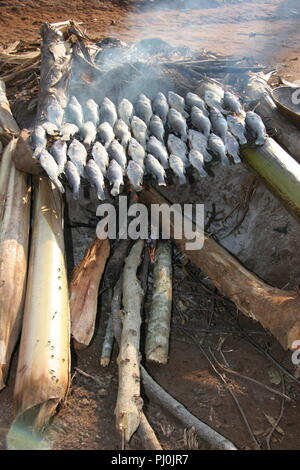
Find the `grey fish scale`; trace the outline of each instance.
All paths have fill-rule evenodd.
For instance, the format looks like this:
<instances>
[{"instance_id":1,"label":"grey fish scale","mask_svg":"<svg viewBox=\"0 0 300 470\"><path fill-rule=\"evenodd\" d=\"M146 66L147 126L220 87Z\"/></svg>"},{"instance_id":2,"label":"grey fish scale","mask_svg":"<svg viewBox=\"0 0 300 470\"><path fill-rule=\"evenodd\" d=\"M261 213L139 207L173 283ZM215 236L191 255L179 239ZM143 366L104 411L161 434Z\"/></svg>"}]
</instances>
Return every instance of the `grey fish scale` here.
<instances>
[{"instance_id":1,"label":"grey fish scale","mask_svg":"<svg viewBox=\"0 0 300 470\"><path fill-rule=\"evenodd\" d=\"M204 157L202 153L197 150L191 150L189 153L189 159L190 163L198 172L201 177L205 177L208 176L203 166L204 166Z\"/></svg>"},{"instance_id":2,"label":"grey fish scale","mask_svg":"<svg viewBox=\"0 0 300 470\"><path fill-rule=\"evenodd\" d=\"M124 170L126 166L127 160L125 151L123 147L118 141L114 139L111 143L107 149L108 154L112 160L113 160L117 161L122 168Z\"/></svg>"},{"instance_id":3,"label":"grey fish scale","mask_svg":"<svg viewBox=\"0 0 300 470\"><path fill-rule=\"evenodd\" d=\"M194 106L195 106L201 110L205 116L209 117L209 114L204 101L201 97L194 93L190 92L189 91L186 95L185 101L187 106L191 108Z\"/></svg>"},{"instance_id":4,"label":"grey fish scale","mask_svg":"<svg viewBox=\"0 0 300 470\"><path fill-rule=\"evenodd\" d=\"M118 108L118 114L119 118L123 120L129 128L131 120L134 114L134 108L132 104L128 99L125 98L119 103Z\"/></svg>"},{"instance_id":5,"label":"grey fish scale","mask_svg":"<svg viewBox=\"0 0 300 470\"><path fill-rule=\"evenodd\" d=\"M96 163L93 159L90 159L87 163L85 167L85 173L90 184L95 187L97 194L98 199L103 200L105 199L104 186L104 178L102 173L100 169Z\"/></svg>"},{"instance_id":6,"label":"grey fish scale","mask_svg":"<svg viewBox=\"0 0 300 470\"><path fill-rule=\"evenodd\" d=\"M226 108L238 115L243 113L242 107L237 97L232 93L228 91L225 91L224 93L223 102Z\"/></svg>"},{"instance_id":7,"label":"grey fish scale","mask_svg":"<svg viewBox=\"0 0 300 470\"><path fill-rule=\"evenodd\" d=\"M84 119L83 116L83 112L81 104L80 104L75 96L72 96L67 106L67 112L68 120L79 128L80 128L83 123Z\"/></svg>"},{"instance_id":8,"label":"grey fish scale","mask_svg":"<svg viewBox=\"0 0 300 470\"><path fill-rule=\"evenodd\" d=\"M68 141L69 141L72 136L73 136L80 131L79 130L78 126L72 123L64 123L61 128L60 130L60 134L61 140Z\"/></svg>"},{"instance_id":9,"label":"grey fish scale","mask_svg":"<svg viewBox=\"0 0 300 470\"><path fill-rule=\"evenodd\" d=\"M203 134L201 132L190 129L189 132L188 141L189 139L189 145L191 150L196 150L203 154L205 161L208 162L212 161L212 157L210 153L208 151L208 141L207 137Z\"/></svg>"},{"instance_id":10,"label":"grey fish scale","mask_svg":"<svg viewBox=\"0 0 300 470\"><path fill-rule=\"evenodd\" d=\"M226 166L230 164L226 156L226 150L225 145L222 139L218 136L212 133L209 137L208 142L209 147L215 155L219 157L221 161L222 164Z\"/></svg>"},{"instance_id":11,"label":"grey fish scale","mask_svg":"<svg viewBox=\"0 0 300 470\"><path fill-rule=\"evenodd\" d=\"M209 136L211 129L211 124L210 119L206 116L204 114L198 107L194 106L193 105L191 112L191 120L192 124L197 130L201 132L207 137Z\"/></svg>"},{"instance_id":12,"label":"grey fish scale","mask_svg":"<svg viewBox=\"0 0 300 470\"><path fill-rule=\"evenodd\" d=\"M148 135L147 128L147 126L143 120L142 120L137 116L133 116L131 122L131 127L132 133L135 139L145 148L146 148L146 143Z\"/></svg>"},{"instance_id":13,"label":"grey fish scale","mask_svg":"<svg viewBox=\"0 0 300 470\"><path fill-rule=\"evenodd\" d=\"M160 117L156 115L152 115L149 126L150 134L154 136L163 143L164 142L164 138L165 132L164 125Z\"/></svg>"},{"instance_id":14,"label":"grey fish scale","mask_svg":"<svg viewBox=\"0 0 300 470\"><path fill-rule=\"evenodd\" d=\"M131 134L127 125L122 119L118 119L115 124L114 129L114 133L116 138L120 141L122 146L126 148L131 137Z\"/></svg>"},{"instance_id":15,"label":"grey fish scale","mask_svg":"<svg viewBox=\"0 0 300 470\"><path fill-rule=\"evenodd\" d=\"M104 144L105 148L107 148L114 139L115 137L112 126L107 122L104 122L100 124L98 128L99 136L102 143Z\"/></svg>"},{"instance_id":16,"label":"grey fish scale","mask_svg":"<svg viewBox=\"0 0 300 470\"><path fill-rule=\"evenodd\" d=\"M166 186L165 179L165 171L160 163L153 155L149 154L145 157L145 164L147 169L151 175L155 177L159 186Z\"/></svg>"},{"instance_id":17,"label":"grey fish scale","mask_svg":"<svg viewBox=\"0 0 300 470\"><path fill-rule=\"evenodd\" d=\"M53 156L58 166L59 170L59 174L61 174L67 161L67 143L64 141L60 140L56 140L51 147L50 150L51 155Z\"/></svg>"},{"instance_id":18,"label":"grey fish scale","mask_svg":"<svg viewBox=\"0 0 300 470\"><path fill-rule=\"evenodd\" d=\"M130 158L141 166L143 167L144 165L145 151L143 147L136 139L132 138L131 137L128 147L127 152Z\"/></svg>"},{"instance_id":19,"label":"grey fish scale","mask_svg":"<svg viewBox=\"0 0 300 470\"><path fill-rule=\"evenodd\" d=\"M107 177L109 181L112 186L112 188L110 192L112 196L117 196L120 192L120 186L124 184L123 177L123 171L121 167L116 160L111 160L107 172Z\"/></svg>"},{"instance_id":20,"label":"grey fish scale","mask_svg":"<svg viewBox=\"0 0 300 470\"><path fill-rule=\"evenodd\" d=\"M48 121L53 122L51 123L55 124L59 129L63 121L64 111L60 104L57 100L56 98L52 97L46 109L46 114Z\"/></svg>"},{"instance_id":21,"label":"grey fish scale","mask_svg":"<svg viewBox=\"0 0 300 470\"><path fill-rule=\"evenodd\" d=\"M168 124L170 131L173 131L177 136L181 137L183 141L187 142L187 126L185 118L183 117L181 113L174 109L172 107L169 111L168 116Z\"/></svg>"},{"instance_id":22,"label":"grey fish scale","mask_svg":"<svg viewBox=\"0 0 300 470\"><path fill-rule=\"evenodd\" d=\"M116 109L114 104L109 98L105 97L99 109L100 115L100 123L107 122L113 127L118 118Z\"/></svg>"},{"instance_id":23,"label":"grey fish scale","mask_svg":"<svg viewBox=\"0 0 300 470\"><path fill-rule=\"evenodd\" d=\"M83 139L83 144L87 147L88 147L95 141L97 133L97 129L92 121L88 121L84 123L83 124L80 129L80 133Z\"/></svg>"},{"instance_id":24,"label":"grey fish scale","mask_svg":"<svg viewBox=\"0 0 300 470\"><path fill-rule=\"evenodd\" d=\"M136 115L145 122L147 126L149 125L151 117L153 113L152 110L151 101L144 95L139 95L139 97L135 105L135 107Z\"/></svg>"},{"instance_id":25,"label":"grey fish scale","mask_svg":"<svg viewBox=\"0 0 300 470\"><path fill-rule=\"evenodd\" d=\"M261 117L254 112L251 111L246 113L246 116L245 121L246 125L252 132L256 137L256 142L255 140L256 145L264 145L266 136L266 129L262 120Z\"/></svg>"},{"instance_id":26,"label":"grey fish scale","mask_svg":"<svg viewBox=\"0 0 300 470\"><path fill-rule=\"evenodd\" d=\"M72 161L67 161L64 171L67 179L72 189L73 197L77 201L79 197L80 183L80 176L79 172L77 168L73 163Z\"/></svg>"},{"instance_id":27,"label":"grey fish scale","mask_svg":"<svg viewBox=\"0 0 300 470\"><path fill-rule=\"evenodd\" d=\"M181 158L176 155L171 154L169 157L169 163L170 167L175 174L179 179L179 184L184 184L186 183L185 170L185 166Z\"/></svg>"},{"instance_id":28,"label":"grey fish scale","mask_svg":"<svg viewBox=\"0 0 300 470\"><path fill-rule=\"evenodd\" d=\"M189 166L189 162L187 158L188 149L185 143L179 138L172 134L169 134L167 142L167 146L170 153L171 154L178 156L183 162L186 168Z\"/></svg>"},{"instance_id":29,"label":"grey fish scale","mask_svg":"<svg viewBox=\"0 0 300 470\"><path fill-rule=\"evenodd\" d=\"M234 116L229 115L227 118L228 127L233 136L238 139L239 143L242 145L247 143L246 135L246 131L245 127L242 122L241 122L236 118Z\"/></svg>"},{"instance_id":30,"label":"grey fish scale","mask_svg":"<svg viewBox=\"0 0 300 470\"><path fill-rule=\"evenodd\" d=\"M99 122L99 107L97 103L91 98L87 100L85 107L85 114L84 112L85 121L89 121L93 122L94 126L98 127L97 126Z\"/></svg>"},{"instance_id":31,"label":"grey fish scale","mask_svg":"<svg viewBox=\"0 0 300 470\"><path fill-rule=\"evenodd\" d=\"M103 174L104 175L106 174L107 168L109 164L109 159L107 151L103 145L99 142L95 142L93 146L91 154L96 163L99 167Z\"/></svg>"},{"instance_id":32,"label":"grey fish scale","mask_svg":"<svg viewBox=\"0 0 300 470\"><path fill-rule=\"evenodd\" d=\"M46 122L43 122L42 126L45 131L47 135L54 136L58 134L59 133L59 129L58 129L57 125L49 121L44 121Z\"/></svg>"},{"instance_id":33,"label":"grey fish scale","mask_svg":"<svg viewBox=\"0 0 300 470\"><path fill-rule=\"evenodd\" d=\"M57 164L54 159L47 150L43 149L40 154L40 156L39 160L42 167L49 177L53 182L62 194L63 193L66 192L65 191L61 183L58 178L59 173L59 169Z\"/></svg>"},{"instance_id":34,"label":"grey fish scale","mask_svg":"<svg viewBox=\"0 0 300 470\"><path fill-rule=\"evenodd\" d=\"M168 163L168 154L167 150L163 144L155 137L151 136L147 144L147 152L154 156L159 160L161 164L164 169L168 168L169 164Z\"/></svg>"},{"instance_id":35,"label":"grey fish scale","mask_svg":"<svg viewBox=\"0 0 300 470\"><path fill-rule=\"evenodd\" d=\"M212 109L210 112L210 118L213 129L215 134L216 134L220 137L225 141L227 130L228 132L228 125L226 120L220 111L216 109Z\"/></svg>"},{"instance_id":36,"label":"grey fish scale","mask_svg":"<svg viewBox=\"0 0 300 470\"><path fill-rule=\"evenodd\" d=\"M228 111L224 109L221 103L221 97L217 94L211 91L206 91L203 98L204 98L205 104L211 109L216 109L223 114L226 115L229 113Z\"/></svg>"},{"instance_id":37,"label":"grey fish scale","mask_svg":"<svg viewBox=\"0 0 300 470\"><path fill-rule=\"evenodd\" d=\"M185 102L184 98L177 94L171 91L169 91L168 94L168 101L170 108L172 108L176 110L180 113L181 113L184 118L188 118L188 114L185 110Z\"/></svg>"},{"instance_id":38,"label":"grey fish scale","mask_svg":"<svg viewBox=\"0 0 300 470\"><path fill-rule=\"evenodd\" d=\"M239 154L240 155L239 151L240 149L239 144L235 137L231 134L228 132L226 136L225 142L225 146L228 154L233 158L234 162L235 163L239 163L241 162L240 158Z\"/></svg>"},{"instance_id":39,"label":"grey fish scale","mask_svg":"<svg viewBox=\"0 0 300 470\"><path fill-rule=\"evenodd\" d=\"M87 154L87 152L84 146L76 139L74 139L71 143L68 148L67 154L70 159L77 168L81 176L84 176L84 168L86 164Z\"/></svg>"},{"instance_id":40,"label":"grey fish scale","mask_svg":"<svg viewBox=\"0 0 300 470\"><path fill-rule=\"evenodd\" d=\"M138 192L142 190L142 187L144 172L143 168L137 163L135 161L131 160L128 164L127 169L127 175L130 181L130 182L136 191Z\"/></svg>"},{"instance_id":41,"label":"grey fish scale","mask_svg":"<svg viewBox=\"0 0 300 470\"><path fill-rule=\"evenodd\" d=\"M165 126L166 123L169 110L169 105L167 99L163 93L159 92L153 101L152 106L152 107L154 114L158 116L162 121Z\"/></svg>"}]
</instances>

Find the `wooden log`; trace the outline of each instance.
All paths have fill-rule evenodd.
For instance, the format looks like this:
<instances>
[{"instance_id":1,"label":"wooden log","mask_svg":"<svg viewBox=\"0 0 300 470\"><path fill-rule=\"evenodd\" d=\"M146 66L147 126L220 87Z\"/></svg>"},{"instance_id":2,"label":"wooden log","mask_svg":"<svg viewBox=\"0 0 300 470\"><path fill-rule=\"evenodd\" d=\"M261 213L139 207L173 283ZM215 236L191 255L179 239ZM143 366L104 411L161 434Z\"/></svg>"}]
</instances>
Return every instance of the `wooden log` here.
<instances>
[{"instance_id":1,"label":"wooden log","mask_svg":"<svg viewBox=\"0 0 300 470\"><path fill-rule=\"evenodd\" d=\"M267 138L263 146L257 146L245 145L241 146L241 152L242 160L248 164L256 173L265 184L272 192L284 205L289 212L300 222L300 164L293 159L280 145L271 138Z\"/></svg>"},{"instance_id":2,"label":"wooden log","mask_svg":"<svg viewBox=\"0 0 300 470\"><path fill-rule=\"evenodd\" d=\"M153 430L144 413L141 413L141 417L140 424L138 428L138 434L143 443L145 449L148 450L163 450Z\"/></svg>"},{"instance_id":3,"label":"wooden log","mask_svg":"<svg viewBox=\"0 0 300 470\"><path fill-rule=\"evenodd\" d=\"M0 163L0 320L0 390L4 387L13 351L19 338L21 327L24 303L26 283L29 236L31 189L28 176L15 168L12 161L12 154L16 143L12 138L5 150ZM20 130L11 113L8 101L5 94L5 86L0 79L0 110L4 111L0 116L0 125L10 138Z\"/></svg>"},{"instance_id":4,"label":"wooden log","mask_svg":"<svg viewBox=\"0 0 300 470\"><path fill-rule=\"evenodd\" d=\"M172 248L169 241L159 241L156 250L153 277L154 281L150 311L146 338L145 351L147 361L151 361L162 364L166 364L168 360L169 344L170 327L172 304Z\"/></svg>"},{"instance_id":5,"label":"wooden log","mask_svg":"<svg viewBox=\"0 0 300 470\"><path fill-rule=\"evenodd\" d=\"M110 251L110 244L108 239L100 239L96 238L87 249L81 263L74 268L72 275L70 286L70 302L71 324L71 333L75 349L83 349L89 345L94 333L95 323L97 313L98 299L98 293L99 287L105 267Z\"/></svg>"},{"instance_id":6,"label":"wooden log","mask_svg":"<svg viewBox=\"0 0 300 470\"><path fill-rule=\"evenodd\" d=\"M191 414L184 406L165 391L161 386L157 384L147 372L143 366L141 366L141 372L143 384L147 394L150 398L168 411L180 421L187 428L194 428L196 433L203 439L210 444L213 448L223 450L237 450L233 443L203 422Z\"/></svg>"},{"instance_id":7,"label":"wooden log","mask_svg":"<svg viewBox=\"0 0 300 470\"><path fill-rule=\"evenodd\" d=\"M37 177L36 188L32 239L23 326L18 361L14 397L16 417L9 436L21 439L20 426L27 427L36 432L42 431L55 411L58 404L64 401L69 385L70 355L69 351L70 333L67 274L65 264L63 230L63 205L61 195L48 178Z\"/></svg>"},{"instance_id":8,"label":"wooden log","mask_svg":"<svg viewBox=\"0 0 300 470\"><path fill-rule=\"evenodd\" d=\"M117 428L127 443L132 435L137 429L140 423L143 401L140 396L140 355L139 351L141 318L140 311L143 293L139 282L136 275L138 267L141 261L141 255L144 244L143 240L138 240L133 246L126 260L123 275L123 294L122 331L119 349L118 361L119 373L119 384L117 401L115 411Z\"/></svg>"},{"instance_id":9,"label":"wooden log","mask_svg":"<svg viewBox=\"0 0 300 470\"><path fill-rule=\"evenodd\" d=\"M204 234L204 247L199 250L187 250L185 245L188 241L184 236L180 239L174 239L174 221L171 221L170 234L179 250L186 254L189 259L207 275L221 293L233 302L241 312L259 322L275 336L285 350L292 348L294 341L300 338L300 321L298 313L300 306L300 296L298 291L287 291L272 287L264 282L248 270L236 259L210 237ZM153 188L147 187L140 194L140 200L148 205L155 204L164 204L168 202ZM168 221L162 220L162 230L167 230ZM197 231L194 225L193 230Z\"/></svg>"}]
</instances>

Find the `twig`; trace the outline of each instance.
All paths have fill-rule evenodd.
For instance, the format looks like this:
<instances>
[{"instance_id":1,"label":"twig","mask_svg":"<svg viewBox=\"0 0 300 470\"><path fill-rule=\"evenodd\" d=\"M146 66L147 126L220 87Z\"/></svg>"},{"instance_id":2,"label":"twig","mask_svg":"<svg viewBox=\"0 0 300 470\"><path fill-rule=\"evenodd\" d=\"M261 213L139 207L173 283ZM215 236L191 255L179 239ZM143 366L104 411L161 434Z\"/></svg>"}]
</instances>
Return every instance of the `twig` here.
<instances>
[{"instance_id":1,"label":"twig","mask_svg":"<svg viewBox=\"0 0 300 470\"><path fill-rule=\"evenodd\" d=\"M74 367L74 370L81 375L87 378L91 379L100 386L102 387L102 383L95 377L85 372L79 368L78 367Z\"/></svg>"},{"instance_id":2,"label":"twig","mask_svg":"<svg viewBox=\"0 0 300 470\"><path fill-rule=\"evenodd\" d=\"M103 343L100 361L101 366L103 367L107 367L110 363L111 355L113 347L114 336L113 327L113 318L111 309L112 297L112 290L110 287L107 294L108 298L108 302L107 303L109 307L108 315L108 319L106 329L105 337Z\"/></svg>"},{"instance_id":3,"label":"twig","mask_svg":"<svg viewBox=\"0 0 300 470\"><path fill-rule=\"evenodd\" d=\"M277 419L269 433L266 438L266 443L268 450L271 450L270 442L272 435L277 427L283 415L284 411L285 403L283 398L281 402L281 407L279 415ZM282 393L284 396L285 388L284 377L282 375Z\"/></svg>"}]
</instances>

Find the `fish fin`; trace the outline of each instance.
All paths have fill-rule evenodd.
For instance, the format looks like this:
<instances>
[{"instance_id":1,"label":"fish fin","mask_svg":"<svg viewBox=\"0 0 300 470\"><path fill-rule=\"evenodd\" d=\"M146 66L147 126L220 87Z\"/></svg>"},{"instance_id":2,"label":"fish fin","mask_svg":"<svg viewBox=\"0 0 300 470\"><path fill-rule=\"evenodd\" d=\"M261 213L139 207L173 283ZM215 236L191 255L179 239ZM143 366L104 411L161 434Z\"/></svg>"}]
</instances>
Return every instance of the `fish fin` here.
<instances>
[{"instance_id":1,"label":"fish fin","mask_svg":"<svg viewBox=\"0 0 300 470\"><path fill-rule=\"evenodd\" d=\"M255 142L256 145L261 146L265 144L265 136L260 136L262 137L258 137Z\"/></svg>"}]
</instances>

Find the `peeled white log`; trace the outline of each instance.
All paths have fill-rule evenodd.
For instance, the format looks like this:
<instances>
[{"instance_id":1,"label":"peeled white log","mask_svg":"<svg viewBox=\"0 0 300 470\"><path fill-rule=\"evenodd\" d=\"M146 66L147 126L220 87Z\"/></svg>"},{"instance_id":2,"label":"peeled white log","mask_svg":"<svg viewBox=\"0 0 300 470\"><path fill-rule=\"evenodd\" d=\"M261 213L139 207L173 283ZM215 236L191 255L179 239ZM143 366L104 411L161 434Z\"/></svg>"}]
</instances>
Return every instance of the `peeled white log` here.
<instances>
[{"instance_id":1,"label":"peeled white log","mask_svg":"<svg viewBox=\"0 0 300 470\"><path fill-rule=\"evenodd\" d=\"M35 431L41 431L45 427L56 410L57 406L65 399L69 385L70 353L70 326L67 277L64 250L63 223L63 205L61 195L48 178L38 177L36 184L33 229L23 325L19 354L14 396L16 416L10 435L17 433L20 424L29 425Z\"/></svg>"},{"instance_id":2,"label":"peeled white log","mask_svg":"<svg viewBox=\"0 0 300 470\"><path fill-rule=\"evenodd\" d=\"M160 241L157 245L155 257L154 270L153 276L154 280L153 290L147 331L145 351L147 360L162 364L166 364L168 360L170 325L172 306L172 250L170 241Z\"/></svg>"},{"instance_id":3,"label":"peeled white log","mask_svg":"<svg viewBox=\"0 0 300 470\"><path fill-rule=\"evenodd\" d=\"M136 273L141 261L141 256L144 244L143 240L138 240L133 246L128 256L125 261L125 265L123 273L123 295L122 330L118 360L119 374L119 383L118 394L115 412L117 428L124 438L128 443L132 435L137 429L140 423L143 402L140 396L140 355L139 350L141 317L140 312L143 293L138 279Z\"/></svg>"}]
</instances>

